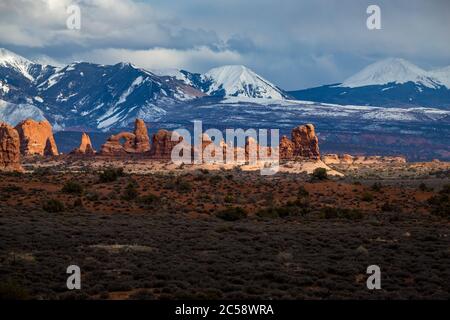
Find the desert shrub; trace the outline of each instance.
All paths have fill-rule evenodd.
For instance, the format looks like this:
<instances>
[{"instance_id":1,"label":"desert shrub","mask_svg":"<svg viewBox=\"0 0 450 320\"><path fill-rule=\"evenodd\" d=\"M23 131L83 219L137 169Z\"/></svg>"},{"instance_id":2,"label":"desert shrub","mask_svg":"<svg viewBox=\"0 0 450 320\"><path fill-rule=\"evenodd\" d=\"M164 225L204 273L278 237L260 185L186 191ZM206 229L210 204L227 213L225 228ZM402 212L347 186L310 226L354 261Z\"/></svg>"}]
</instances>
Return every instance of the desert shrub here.
<instances>
[{"instance_id":1,"label":"desert shrub","mask_svg":"<svg viewBox=\"0 0 450 320\"><path fill-rule=\"evenodd\" d=\"M29 299L29 294L25 288L24 288L14 281L10 280L6 280L8 281L4 281L0 282L0 300L25 300Z\"/></svg>"},{"instance_id":2,"label":"desert shrub","mask_svg":"<svg viewBox=\"0 0 450 320\"><path fill-rule=\"evenodd\" d=\"M34 175L37 176L41 177L44 176L48 176L52 174L52 170L50 168L46 167L37 167L33 172Z\"/></svg>"},{"instance_id":3,"label":"desert shrub","mask_svg":"<svg viewBox=\"0 0 450 320\"><path fill-rule=\"evenodd\" d=\"M226 195L224 199L224 202L228 203L232 203L234 200L233 196L231 195Z\"/></svg>"},{"instance_id":4,"label":"desert shrub","mask_svg":"<svg viewBox=\"0 0 450 320\"><path fill-rule=\"evenodd\" d=\"M86 199L88 199L90 201L98 201L100 196L99 195L97 192L90 192L86 194Z\"/></svg>"},{"instance_id":5,"label":"desert shrub","mask_svg":"<svg viewBox=\"0 0 450 320\"><path fill-rule=\"evenodd\" d=\"M371 186L371 190L375 192L380 192L382 188L382 187L381 183L377 182L376 182Z\"/></svg>"},{"instance_id":6,"label":"desert shrub","mask_svg":"<svg viewBox=\"0 0 450 320\"><path fill-rule=\"evenodd\" d=\"M300 186L298 192L297 191L297 196L298 198L309 197L309 192L303 187L305 186Z\"/></svg>"},{"instance_id":7,"label":"desert shrub","mask_svg":"<svg viewBox=\"0 0 450 320\"><path fill-rule=\"evenodd\" d=\"M384 212L391 212L396 211L397 207L392 204L388 202L386 202L381 206L381 210Z\"/></svg>"},{"instance_id":8,"label":"desert shrub","mask_svg":"<svg viewBox=\"0 0 450 320\"><path fill-rule=\"evenodd\" d=\"M81 198L78 198L74 201L73 206L75 208L83 207L83 203Z\"/></svg>"},{"instance_id":9,"label":"desert shrub","mask_svg":"<svg viewBox=\"0 0 450 320\"><path fill-rule=\"evenodd\" d=\"M176 190L181 193L186 193L191 191L192 190L192 186L188 181L184 181L181 179L177 179L176 184L175 182Z\"/></svg>"},{"instance_id":10,"label":"desert shrub","mask_svg":"<svg viewBox=\"0 0 450 320\"><path fill-rule=\"evenodd\" d=\"M222 181L222 177L218 175L213 175L210 179L210 183L214 185Z\"/></svg>"},{"instance_id":11,"label":"desert shrub","mask_svg":"<svg viewBox=\"0 0 450 320\"><path fill-rule=\"evenodd\" d=\"M361 200L366 202L370 202L373 201L374 197L372 193L368 192L364 192L361 197Z\"/></svg>"},{"instance_id":12,"label":"desert shrub","mask_svg":"<svg viewBox=\"0 0 450 320\"><path fill-rule=\"evenodd\" d=\"M160 201L160 197L156 195L152 194L148 194L143 196L139 199L140 201L140 202L146 205L151 205L159 202Z\"/></svg>"},{"instance_id":13,"label":"desert shrub","mask_svg":"<svg viewBox=\"0 0 450 320\"><path fill-rule=\"evenodd\" d=\"M44 211L51 213L55 213L64 211L64 204L60 201L56 199L49 199L44 202L43 207L42 207Z\"/></svg>"},{"instance_id":14,"label":"desert shrub","mask_svg":"<svg viewBox=\"0 0 450 320\"><path fill-rule=\"evenodd\" d=\"M120 177L124 175L124 171L123 168L105 168L99 175L99 182L102 183L114 182L115 181Z\"/></svg>"},{"instance_id":15,"label":"desert shrub","mask_svg":"<svg viewBox=\"0 0 450 320\"><path fill-rule=\"evenodd\" d=\"M124 200L129 201L136 199L138 196L138 192L135 184L131 182L126 186L121 198Z\"/></svg>"},{"instance_id":16,"label":"desert shrub","mask_svg":"<svg viewBox=\"0 0 450 320\"><path fill-rule=\"evenodd\" d=\"M422 182L421 184L420 182L419 189L419 190L424 192L429 190L426 184Z\"/></svg>"},{"instance_id":17,"label":"desert shrub","mask_svg":"<svg viewBox=\"0 0 450 320\"><path fill-rule=\"evenodd\" d=\"M315 168L312 174L312 178L316 180L325 180L329 177L328 176L327 172L325 168Z\"/></svg>"},{"instance_id":18,"label":"desert shrub","mask_svg":"<svg viewBox=\"0 0 450 320\"><path fill-rule=\"evenodd\" d=\"M14 185L9 185L4 187L0 190L4 193L23 193L24 191L24 189L22 187Z\"/></svg>"},{"instance_id":19,"label":"desert shrub","mask_svg":"<svg viewBox=\"0 0 450 320\"><path fill-rule=\"evenodd\" d=\"M215 215L219 218L226 221L235 221L246 218L247 214L246 210L240 207L231 207L220 211Z\"/></svg>"},{"instance_id":20,"label":"desert shrub","mask_svg":"<svg viewBox=\"0 0 450 320\"><path fill-rule=\"evenodd\" d=\"M306 198L300 198L294 201L289 202L285 205L281 206L272 206L260 210L255 214L259 217L264 218L283 218L291 216L302 216L310 212L309 200Z\"/></svg>"},{"instance_id":21,"label":"desert shrub","mask_svg":"<svg viewBox=\"0 0 450 320\"><path fill-rule=\"evenodd\" d=\"M64 193L73 194L82 194L83 192L83 187L80 183L73 181L69 181L65 183L61 191Z\"/></svg>"},{"instance_id":22,"label":"desert shrub","mask_svg":"<svg viewBox=\"0 0 450 320\"><path fill-rule=\"evenodd\" d=\"M445 185L441 191L437 194L432 197L428 200L428 203L431 208L431 213L438 216L450 218L450 185Z\"/></svg>"},{"instance_id":23,"label":"desert shrub","mask_svg":"<svg viewBox=\"0 0 450 320\"><path fill-rule=\"evenodd\" d=\"M320 214L322 218L329 219L335 219L337 218L353 220L358 220L363 218L363 215L361 211L357 209L338 208L334 207L325 207L320 210Z\"/></svg>"}]
</instances>

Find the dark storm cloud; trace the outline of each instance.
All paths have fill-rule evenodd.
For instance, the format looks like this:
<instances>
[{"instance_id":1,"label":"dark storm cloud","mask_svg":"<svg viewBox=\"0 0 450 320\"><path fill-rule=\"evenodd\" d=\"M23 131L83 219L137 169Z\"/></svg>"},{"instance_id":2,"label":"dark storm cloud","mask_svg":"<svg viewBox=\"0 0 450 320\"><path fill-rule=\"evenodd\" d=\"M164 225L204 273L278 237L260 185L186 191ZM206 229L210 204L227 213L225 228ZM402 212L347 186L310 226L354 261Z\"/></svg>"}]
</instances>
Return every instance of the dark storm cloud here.
<instances>
[{"instance_id":1,"label":"dark storm cloud","mask_svg":"<svg viewBox=\"0 0 450 320\"><path fill-rule=\"evenodd\" d=\"M245 64L281 87L292 89L321 84L341 81L367 64L379 59L392 56L405 58L425 68L450 65L450 42L447 37L450 26L450 1L444 0L383 1L317 0L300 1L296 0L215 0L164 0L143 1L121 0L1 0L0 5L0 45L29 57L65 62L86 59L98 62L111 63L124 60L149 68L168 67L184 68L199 72L220 64ZM82 11L82 27L80 31L69 30L64 26L67 17L66 8L73 3L78 3ZM370 31L366 28L366 9L369 4L376 4L381 7L382 19L382 30Z\"/></svg>"}]
</instances>

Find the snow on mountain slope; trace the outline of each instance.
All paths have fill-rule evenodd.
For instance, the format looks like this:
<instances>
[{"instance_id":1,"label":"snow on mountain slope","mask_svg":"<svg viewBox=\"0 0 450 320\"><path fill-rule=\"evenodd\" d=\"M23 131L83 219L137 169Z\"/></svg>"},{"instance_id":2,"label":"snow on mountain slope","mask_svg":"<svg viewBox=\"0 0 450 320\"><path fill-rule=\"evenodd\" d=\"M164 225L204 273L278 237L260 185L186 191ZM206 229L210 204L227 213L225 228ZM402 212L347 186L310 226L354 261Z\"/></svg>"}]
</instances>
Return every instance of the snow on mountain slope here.
<instances>
[{"instance_id":1,"label":"snow on mountain slope","mask_svg":"<svg viewBox=\"0 0 450 320\"><path fill-rule=\"evenodd\" d=\"M260 98L264 98L282 100L286 97L283 91L265 79L246 67L241 65L228 65L225 66L214 68L202 75L202 79L205 81L211 80L211 84L206 93L213 95L234 96L239 97Z\"/></svg>"},{"instance_id":2,"label":"snow on mountain slope","mask_svg":"<svg viewBox=\"0 0 450 320\"><path fill-rule=\"evenodd\" d=\"M374 63L368 66L361 71L344 81L339 87L347 87L351 88L375 85L384 85L390 83L405 84L403 83L412 82L422 85L429 88L438 88L441 83L428 72L403 59L397 58L389 58Z\"/></svg>"},{"instance_id":3,"label":"snow on mountain slope","mask_svg":"<svg viewBox=\"0 0 450 320\"><path fill-rule=\"evenodd\" d=\"M444 85L449 89L450 89L450 66L442 68L438 69L435 69L429 72L431 76L432 76Z\"/></svg>"},{"instance_id":4,"label":"snow on mountain slope","mask_svg":"<svg viewBox=\"0 0 450 320\"><path fill-rule=\"evenodd\" d=\"M39 121L46 120L44 113L40 109L33 105L29 104L16 104L7 102L3 100L0 100L0 122L5 122L13 126L17 124L22 120L30 118Z\"/></svg>"},{"instance_id":5,"label":"snow on mountain slope","mask_svg":"<svg viewBox=\"0 0 450 320\"><path fill-rule=\"evenodd\" d=\"M159 76L163 77L165 76L172 77L185 83L189 85L193 85L190 79L181 70L174 68L167 68L165 69L157 69L151 70L151 72Z\"/></svg>"},{"instance_id":6,"label":"snow on mountain slope","mask_svg":"<svg viewBox=\"0 0 450 320\"><path fill-rule=\"evenodd\" d=\"M30 73L30 71L34 65L34 63L23 57L3 48L0 48L0 67L12 68L19 72L25 77L31 81L34 81L34 77Z\"/></svg>"}]
</instances>

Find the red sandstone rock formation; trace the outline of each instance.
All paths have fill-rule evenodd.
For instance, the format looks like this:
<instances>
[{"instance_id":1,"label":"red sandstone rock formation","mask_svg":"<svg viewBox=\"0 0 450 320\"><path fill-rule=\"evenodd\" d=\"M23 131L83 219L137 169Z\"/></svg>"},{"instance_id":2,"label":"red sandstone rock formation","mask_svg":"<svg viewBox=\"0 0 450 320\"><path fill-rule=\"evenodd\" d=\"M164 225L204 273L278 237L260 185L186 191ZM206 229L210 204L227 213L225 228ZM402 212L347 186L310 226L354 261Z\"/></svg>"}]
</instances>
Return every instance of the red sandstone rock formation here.
<instances>
[{"instance_id":1,"label":"red sandstone rock formation","mask_svg":"<svg viewBox=\"0 0 450 320\"><path fill-rule=\"evenodd\" d=\"M352 164L354 160L353 156L352 156L348 154L343 154L341 158L340 158L342 162L348 164Z\"/></svg>"},{"instance_id":2,"label":"red sandstone rock formation","mask_svg":"<svg viewBox=\"0 0 450 320\"><path fill-rule=\"evenodd\" d=\"M91 141L89 135L88 135L85 133L83 133L81 139L81 141L80 146L72 151L71 154L87 155L91 155L95 154L95 150L93 149Z\"/></svg>"},{"instance_id":3,"label":"red sandstone rock formation","mask_svg":"<svg viewBox=\"0 0 450 320\"><path fill-rule=\"evenodd\" d=\"M184 139L180 136L178 137L178 141L172 141L171 136L172 138L172 132L165 130L160 130L155 134L153 135L152 140L152 145L149 153L151 157L158 159L167 159L165 160L171 159L172 148Z\"/></svg>"},{"instance_id":4,"label":"red sandstone rock formation","mask_svg":"<svg viewBox=\"0 0 450 320\"><path fill-rule=\"evenodd\" d=\"M51 124L47 121L42 121L38 122L31 119L27 119L18 124L15 129L16 129L19 135L20 139L20 150L23 155L40 155L51 156L58 155L58 150L54 139Z\"/></svg>"},{"instance_id":5,"label":"red sandstone rock formation","mask_svg":"<svg viewBox=\"0 0 450 320\"><path fill-rule=\"evenodd\" d=\"M280 142L279 152L280 154L280 159L304 158L315 159L320 159L320 154L318 140L317 135L316 137L314 126L311 124L307 124L305 125L299 126L293 129L291 135L292 136L291 140L284 136L282 138Z\"/></svg>"},{"instance_id":6,"label":"red sandstone rock formation","mask_svg":"<svg viewBox=\"0 0 450 320\"><path fill-rule=\"evenodd\" d=\"M108 155L116 155L132 153L144 153L150 151L150 144L146 125L144 121L140 119L136 119L135 124L135 128L134 133L126 132L122 132L116 135L113 135L108 138L106 142L101 148L101 154Z\"/></svg>"},{"instance_id":7,"label":"red sandstone rock formation","mask_svg":"<svg viewBox=\"0 0 450 320\"><path fill-rule=\"evenodd\" d=\"M311 124L305 124L307 125L298 126L292 130L292 141L294 144L294 156L316 159L320 158L320 154L319 150L318 139L315 133L315 127Z\"/></svg>"},{"instance_id":8,"label":"red sandstone rock formation","mask_svg":"<svg viewBox=\"0 0 450 320\"><path fill-rule=\"evenodd\" d=\"M0 123L0 171L23 171L23 170L20 164L20 140L18 132L12 127L4 123Z\"/></svg>"},{"instance_id":9,"label":"red sandstone rock formation","mask_svg":"<svg viewBox=\"0 0 450 320\"><path fill-rule=\"evenodd\" d=\"M322 161L326 164L340 164L341 162L341 160L337 154L327 154L322 156Z\"/></svg>"},{"instance_id":10,"label":"red sandstone rock formation","mask_svg":"<svg viewBox=\"0 0 450 320\"><path fill-rule=\"evenodd\" d=\"M135 124L135 128L134 132L135 138L134 144L135 152L139 153L143 153L149 151L150 149L150 140L148 135L148 131L147 127L145 123L142 119L136 119Z\"/></svg>"},{"instance_id":11,"label":"red sandstone rock formation","mask_svg":"<svg viewBox=\"0 0 450 320\"><path fill-rule=\"evenodd\" d=\"M378 164L401 163L406 163L406 159L404 157L400 156L352 156L348 154L344 154L339 156L335 154L328 154L323 156L322 155L322 159L325 164L331 164L364 165Z\"/></svg>"},{"instance_id":12,"label":"red sandstone rock formation","mask_svg":"<svg viewBox=\"0 0 450 320\"><path fill-rule=\"evenodd\" d=\"M294 156L294 143L286 136L282 136L279 146L279 155L280 159L292 159Z\"/></svg>"}]
</instances>

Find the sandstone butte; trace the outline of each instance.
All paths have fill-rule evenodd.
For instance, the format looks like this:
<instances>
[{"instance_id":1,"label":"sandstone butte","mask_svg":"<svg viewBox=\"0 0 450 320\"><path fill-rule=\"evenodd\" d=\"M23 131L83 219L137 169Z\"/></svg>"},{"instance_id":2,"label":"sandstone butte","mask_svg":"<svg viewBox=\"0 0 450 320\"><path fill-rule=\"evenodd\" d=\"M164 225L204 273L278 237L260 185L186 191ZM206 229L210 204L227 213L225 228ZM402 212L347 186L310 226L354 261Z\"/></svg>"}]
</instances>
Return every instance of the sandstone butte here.
<instances>
[{"instance_id":1,"label":"sandstone butte","mask_svg":"<svg viewBox=\"0 0 450 320\"><path fill-rule=\"evenodd\" d=\"M93 147L89 136L87 133L83 133L81 138L81 142L79 147L74 149L75 150L71 151L71 154L88 155L94 155L95 153L95 151Z\"/></svg>"},{"instance_id":2,"label":"sandstone butte","mask_svg":"<svg viewBox=\"0 0 450 320\"><path fill-rule=\"evenodd\" d=\"M20 150L22 155L38 155L53 156L58 155L58 150L53 136L52 127L48 121L41 121L39 122L31 119L27 119L19 123L15 128L19 134L20 142Z\"/></svg>"},{"instance_id":3,"label":"sandstone butte","mask_svg":"<svg viewBox=\"0 0 450 320\"><path fill-rule=\"evenodd\" d=\"M280 159L288 160L297 158L320 159L320 155L318 139L316 135L314 125L310 124L306 124L297 127L292 130L291 135L291 140L286 135L281 138L279 147Z\"/></svg>"},{"instance_id":4,"label":"sandstone butte","mask_svg":"<svg viewBox=\"0 0 450 320\"><path fill-rule=\"evenodd\" d=\"M5 123L0 123L0 171L23 171L20 162L20 141L18 132L14 128L10 126Z\"/></svg>"}]
</instances>

